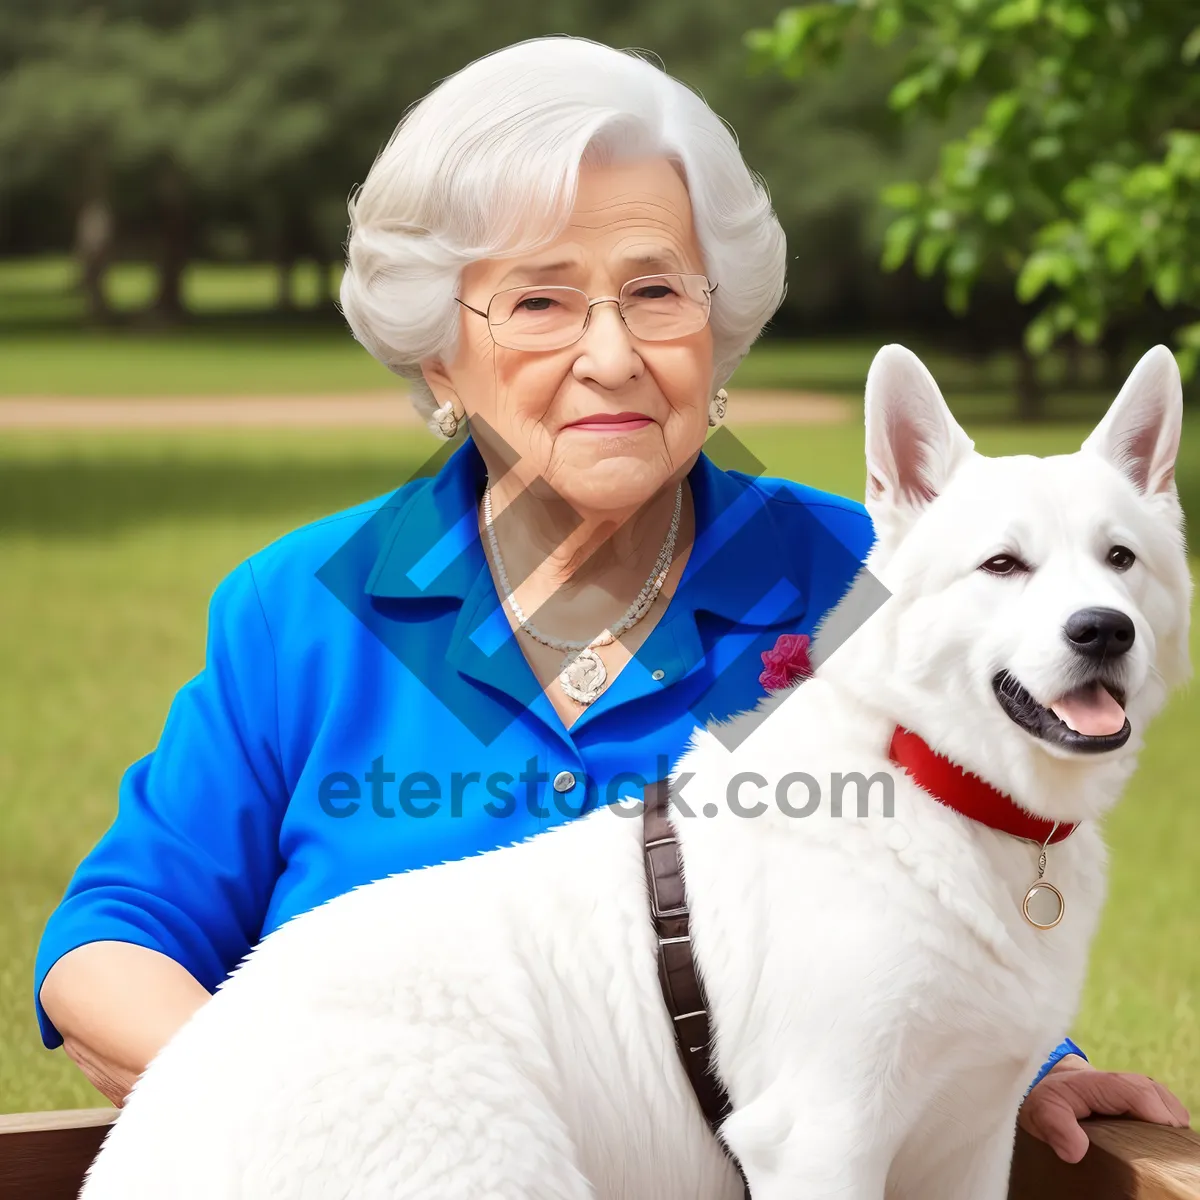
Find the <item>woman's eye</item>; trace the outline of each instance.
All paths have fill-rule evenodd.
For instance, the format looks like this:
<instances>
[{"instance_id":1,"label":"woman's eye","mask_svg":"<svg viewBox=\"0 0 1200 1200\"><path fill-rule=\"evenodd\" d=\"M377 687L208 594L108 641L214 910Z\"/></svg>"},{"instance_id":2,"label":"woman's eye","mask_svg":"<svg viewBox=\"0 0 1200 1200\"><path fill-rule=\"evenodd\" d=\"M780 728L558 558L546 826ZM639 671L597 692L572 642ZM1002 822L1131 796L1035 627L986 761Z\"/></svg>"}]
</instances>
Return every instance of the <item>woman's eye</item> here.
<instances>
[{"instance_id":1,"label":"woman's eye","mask_svg":"<svg viewBox=\"0 0 1200 1200\"><path fill-rule=\"evenodd\" d=\"M553 298L544 296L532 296L522 299L517 306L518 309L530 312L545 312L557 302Z\"/></svg>"},{"instance_id":2,"label":"woman's eye","mask_svg":"<svg viewBox=\"0 0 1200 1200\"><path fill-rule=\"evenodd\" d=\"M995 575L1007 575L1022 572L1026 572L1030 569L1023 561L1012 555L1002 554L991 557L980 565L980 569Z\"/></svg>"},{"instance_id":3,"label":"woman's eye","mask_svg":"<svg viewBox=\"0 0 1200 1200\"><path fill-rule=\"evenodd\" d=\"M641 299L661 299L674 294L673 289L665 285L652 285L636 290L635 297Z\"/></svg>"},{"instance_id":4,"label":"woman's eye","mask_svg":"<svg viewBox=\"0 0 1200 1200\"><path fill-rule=\"evenodd\" d=\"M1121 545L1115 545L1109 550L1106 560L1108 564L1118 571L1126 571L1136 560L1136 556L1128 547Z\"/></svg>"}]
</instances>

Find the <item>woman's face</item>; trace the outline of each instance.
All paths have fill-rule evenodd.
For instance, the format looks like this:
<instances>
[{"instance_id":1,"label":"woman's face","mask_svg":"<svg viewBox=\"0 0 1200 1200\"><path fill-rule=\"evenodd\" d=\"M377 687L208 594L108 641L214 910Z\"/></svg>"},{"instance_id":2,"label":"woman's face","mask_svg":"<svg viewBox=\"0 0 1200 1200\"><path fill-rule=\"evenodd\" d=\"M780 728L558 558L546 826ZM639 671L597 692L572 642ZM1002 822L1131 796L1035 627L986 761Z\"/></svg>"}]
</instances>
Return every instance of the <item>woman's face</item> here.
<instances>
[{"instance_id":1,"label":"woman's face","mask_svg":"<svg viewBox=\"0 0 1200 1200\"><path fill-rule=\"evenodd\" d=\"M713 368L712 326L670 341L642 340L631 334L614 303L594 305L584 336L567 347L550 351L502 348L494 343L487 319L459 305L460 339L453 361L428 360L421 367L440 405L452 397L477 427L477 442L493 474L509 465L522 487L542 491L539 478L582 516L638 507L689 467L705 438ZM689 195L679 174L665 158L580 168L576 202L568 226L553 243L523 256L476 261L464 270L458 295L466 304L485 313L495 292L531 284L575 287L591 298L618 295L626 281L657 273L705 274L705 265L694 233ZM551 301L539 298L531 289L524 312L542 312ZM504 444L492 447L493 434Z\"/></svg>"}]
</instances>

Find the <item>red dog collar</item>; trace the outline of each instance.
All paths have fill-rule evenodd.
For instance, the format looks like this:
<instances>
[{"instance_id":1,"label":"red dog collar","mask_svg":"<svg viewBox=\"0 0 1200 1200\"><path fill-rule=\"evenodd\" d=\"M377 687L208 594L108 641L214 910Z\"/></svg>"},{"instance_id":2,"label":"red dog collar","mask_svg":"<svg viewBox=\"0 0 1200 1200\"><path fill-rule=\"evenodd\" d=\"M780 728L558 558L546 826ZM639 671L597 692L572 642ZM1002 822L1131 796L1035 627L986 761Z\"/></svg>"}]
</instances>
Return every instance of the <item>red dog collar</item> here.
<instances>
[{"instance_id":1,"label":"red dog collar","mask_svg":"<svg viewBox=\"0 0 1200 1200\"><path fill-rule=\"evenodd\" d=\"M1076 824L1059 823L1056 830L1053 821L1030 814L1008 796L931 748L920 736L898 725L893 734L889 750L890 760L905 770L921 788L942 804L993 829L1040 844L1061 842L1075 830Z\"/></svg>"}]
</instances>

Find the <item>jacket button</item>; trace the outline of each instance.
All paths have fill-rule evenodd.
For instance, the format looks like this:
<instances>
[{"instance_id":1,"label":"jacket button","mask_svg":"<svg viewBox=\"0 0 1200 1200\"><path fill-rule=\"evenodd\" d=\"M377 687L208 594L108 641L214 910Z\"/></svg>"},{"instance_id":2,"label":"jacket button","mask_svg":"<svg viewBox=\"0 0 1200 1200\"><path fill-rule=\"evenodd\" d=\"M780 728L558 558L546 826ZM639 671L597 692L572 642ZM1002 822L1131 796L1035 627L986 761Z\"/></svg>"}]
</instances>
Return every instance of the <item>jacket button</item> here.
<instances>
[{"instance_id":1,"label":"jacket button","mask_svg":"<svg viewBox=\"0 0 1200 1200\"><path fill-rule=\"evenodd\" d=\"M652 672L652 679L656 681L661 681L665 676L665 671L661 669L657 669Z\"/></svg>"},{"instance_id":2,"label":"jacket button","mask_svg":"<svg viewBox=\"0 0 1200 1200\"><path fill-rule=\"evenodd\" d=\"M553 784L554 790L561 793L569 791L574 788L576 781L575 775L571 771L562 770L554 777Z\"/></svg>"}]
</instances>

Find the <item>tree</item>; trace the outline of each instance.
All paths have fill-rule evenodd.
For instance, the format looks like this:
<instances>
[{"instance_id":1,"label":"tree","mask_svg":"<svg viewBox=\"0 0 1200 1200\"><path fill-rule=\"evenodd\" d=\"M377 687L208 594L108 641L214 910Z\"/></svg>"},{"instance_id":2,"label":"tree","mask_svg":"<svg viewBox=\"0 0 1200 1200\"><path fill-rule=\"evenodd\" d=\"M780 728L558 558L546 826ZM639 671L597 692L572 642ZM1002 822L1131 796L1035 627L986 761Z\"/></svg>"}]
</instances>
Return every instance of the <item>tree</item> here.
<instances>
[{"instance_id":1,"label":"tree","mask_svg":"<svg viewBox=\"0 0 1200 1200\"><path fill-rule=\"evenodd\" d=\"M113 238L115 197L124 183L153 214L158 280L155 311L169 319L182 315L181 280L190 252L197 165L212 156L225 130L213 130L212 106L228 88L231 56L228 20L206 11L175 27L95 7L79 13L53 12L28 30L22 54L0 81L0 170L12 183L41 176L56 176L67 182L76 218L75 248L80 259L82 283L93 319L108 319L102 281Z\"/></svg>"},{"instance_id":2,"label":"tree","mask_svg":"<svg viewBox=\"0 0 1200 1200\"><path fill-rule=\"evenodd\" d=\"M111 175L121 128L141 101L134 80L118 78L107 70L105 51L94 39L95 20L72 25L52 17L38 24L19 25L8 13L14 43L21 50L0 77L0 180L7 191L33 180L56 174L70 180L71 208L76 213L75 246L81 261L81 277L91 317L102 321L108 317L103 288L104 267L108 257L112 227L110 199Z\"/></svg>"},{"instance_id":3,"label":"tree","mask_svg":"<svg viewBox=\"0 0 1200 1200\"><path fill-rule=\"evenodd\" d=\"M496 38L529 14L513 14L485 23L477 0L450 0L416 9L402 0L343 6L320 0L273 0L249 6L225 0L48 0L47 11L28 16L14 0L0 0L0 89L0 190L50 183L70 192L83 285L93 317L106 319L103 277L113 238L115 210L127 228L152 230L152 238L132 237L138 252L151 248L159 268L154 311L165 320L183 316L183 269L202 243L204 223L216 213L251 232L254 251L279 263L281 304L290 306L292 265L302 253L328 265L346 234L346 198L401 114L435 79L494 47Z\"/></svg>"},{"instance_id":4,"label":"tree","mask_svg":"<svg viewBox=\"0 0 1200 1200\"><path fill-rule=\"evenodd\" d=\"M905 50L889 97L896 112L964 123L965 132L945 140L937 168L928 179L887 187L882 200L896 214L887 231L883 265L890 270L911 261L920 275L944 274L948 306L961 314L981 280L1008 278L1021 304L1038 303L1025 328L1024 348L1040 356L1066 336L1091 345L1150 303L1181 312L1177 334L1182 368L1191 374L1200 353L1200 325L1185 315L1200 306L1200 133L1194 129L1200 107L1200 17L1193 5L1176 0L841 0L784 9L770 29L752 31L747 42L761 58L795 79L869 37L877 44ZM1027 377L1022 414L1037 416L1037 388Z\"/></svg>"},{"instance_id":5,"label":"tree","mask_svg":"<svg viewBox=\"0 0 1200 1200\"><path fill-rule=\"evenodd\" d=\"M904 61L899 44L880 61L869 46L851 48L841 71L816 74L798 87L774 71L748 76L743 31L774 19L781 0L665 0L649 5L623 0L445 0L429 6L396 0L335 4L321 0L38 0L0 1L0 251L25 253L75 244L94 311L103 308L103 270L110 257L153 258L158 265L158 310L162 319L180 315L182 270L191 257L212 254L277 262L284 304L294 262L305 257L327 265L339 258L347 229L346 201L405 110L439 81L481 54L527 37L566 32L657 52L667 69L698 90L736 130L749 162L765 176L788 238L789 295L772 328L785 333L946 324L937 286L878 271L882 227L877 196L881 180L918 174L932 166L936 146L926 125L905 129L887 107L887 75ZM998 324L989 309L988 336Z\"/></svg>"}]
</instances>

